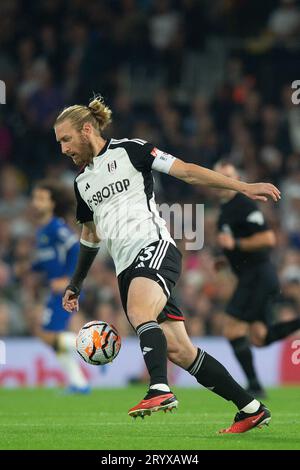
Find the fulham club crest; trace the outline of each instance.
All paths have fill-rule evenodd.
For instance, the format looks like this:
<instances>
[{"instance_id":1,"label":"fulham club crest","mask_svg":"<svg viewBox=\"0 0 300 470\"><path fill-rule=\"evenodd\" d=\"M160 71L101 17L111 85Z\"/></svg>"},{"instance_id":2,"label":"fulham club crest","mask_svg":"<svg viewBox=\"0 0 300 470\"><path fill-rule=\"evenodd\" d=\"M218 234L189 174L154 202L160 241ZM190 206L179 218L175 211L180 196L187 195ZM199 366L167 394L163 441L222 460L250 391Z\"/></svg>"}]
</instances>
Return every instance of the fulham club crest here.
<instances>
[{"instance_id":1,"label":"fulham club crest","mask_svg":"<svg viewBox=\"0 0 300 470\"><path fill-rule=\"evenodd\" d=\"M113 171L114 173L117 167L115 159L114 161L113 161L110 163L108 163L108 168L109 172L113 173Z\"/></svg>"}]
</instances>

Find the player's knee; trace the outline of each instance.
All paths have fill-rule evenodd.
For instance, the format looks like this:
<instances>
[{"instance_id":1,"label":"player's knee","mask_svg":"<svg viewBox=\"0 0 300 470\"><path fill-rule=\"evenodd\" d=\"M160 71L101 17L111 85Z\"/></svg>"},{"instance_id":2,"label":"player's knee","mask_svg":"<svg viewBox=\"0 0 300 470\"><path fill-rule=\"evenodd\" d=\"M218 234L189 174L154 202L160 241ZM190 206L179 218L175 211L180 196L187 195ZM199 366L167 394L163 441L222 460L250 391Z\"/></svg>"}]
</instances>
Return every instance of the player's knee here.
<instances>
[{"instance_id":1,"label":"player's knee","mask_svg":"<svg viewBox=\"0 0 300 470\"><path fill-rule=\"evenodd\" d=\"M223 330L223 336L229 340L233 340L241 336L239 329L234 325L230 326L228 326L226 325Z\"/></svg>"},{"instance_id":2,"label":"player's knee","mask_svg":"<svg viewBox=\"0 0 300 470\"><path fill-rule=\"evenodd\" d=\"M265 345L264 342L264 338L261 337L255 334L250 334L250 341L253 346L258 347L263 347Z\"/></svg>"},{"instance_id":3,"label":"player's knee","mask_svg":"<svg viewBox=\"0 0 300 470\"><path fill-rule=\"evenodd\" d=\"M229 318L225 320L225 321L223 329L223 336L224 336L229 340L233 340L242 336L246 335L248 329L247 325L243 322L238 321L232 318Z\"/></svg>"},{"instance_id":4,"label":"player's knee","mask_svg":"<svg viewBox=\"0 0 300 470\"><path fill-rule=\"evenodd\" d=\"M226 324L223 328L223 336L228 339L230 340L233 339L232 336L232 330L230 330L230 329Z\"/></svg>"},{"instance_id":5,"label":"player's knee","mask_svg":"<svg viewBox=\"0 0 300 470\"><path fill-rule=\"evenodd\" d=\"M162 310L163 306L164 305L160 305L157 299L147 299L147 301L140 302L129 302L127 307L128 317L130 321L135 327L142 323L149 321L156 321L158 313Z\"/></svg>"},{"instance_id":6,"label":"player's knee","mask_svg":"<svg viewBox=\"0 0 300 470\"><path fill-rule=\"evenodd\" d=\"M264 343L262 340L256 340L251 343L256 347L260 348L266 345Z\"/></svg>"},{"instance_id":7,"label":"player's knee","mask_svg":"<svg viewBox=\"0 0 300 470\"><path fill-rule=\"evenodd\" d=\"M133 326L135 328L144 323L151 321L156 321L157 319L155 314L151 312L147 311L142 311L136 310L138 311L133 310L128 312L128 317L130 322Z\"/></svg>"},{"instance_id":8,"label":"player's knee","mask_svg":"<svg viewBox=\"0 0 300 470\"><path fill-rule=\"evenodd\" d=\"M257 347L263 347L265 344L265 339L267 331L266 327L263 323L259 322L255 322L257 323L253 323L250 329L250 340L253 345Z\"/></svg>"},{"instance_id":9,"label":"player's knee","mask_svg":"<svg viewBox=\"0 0 300 470\"><path fill-rule=\"evenodd\" d=\"M37 336L44 342L55 349L53 350L56 350L56 339L57 335L53 332L48 332L40 329L36 331L36 336Z\"/></svg>"}]
</instances>

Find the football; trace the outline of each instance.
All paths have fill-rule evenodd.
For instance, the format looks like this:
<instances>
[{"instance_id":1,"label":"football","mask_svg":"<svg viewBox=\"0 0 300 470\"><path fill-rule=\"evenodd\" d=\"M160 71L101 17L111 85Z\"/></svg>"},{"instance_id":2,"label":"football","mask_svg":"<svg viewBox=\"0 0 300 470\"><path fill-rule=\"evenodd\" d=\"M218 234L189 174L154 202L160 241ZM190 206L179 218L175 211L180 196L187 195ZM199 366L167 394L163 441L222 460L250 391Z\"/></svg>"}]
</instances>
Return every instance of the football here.
<instances>
[{"instance_id":1,"label":"football","mask_svg":"<svg viewBox=\"0 0 300 470\"><path fill-rule=\"evenodd\" d=\"M78 333L76 340L76 347L77 351L84 361L90 364L97 365L104 365L113 361L120 351L121 343L121 339L115 327L103 321L92 321L85 324Z\"/></svg>"}]
</instances>

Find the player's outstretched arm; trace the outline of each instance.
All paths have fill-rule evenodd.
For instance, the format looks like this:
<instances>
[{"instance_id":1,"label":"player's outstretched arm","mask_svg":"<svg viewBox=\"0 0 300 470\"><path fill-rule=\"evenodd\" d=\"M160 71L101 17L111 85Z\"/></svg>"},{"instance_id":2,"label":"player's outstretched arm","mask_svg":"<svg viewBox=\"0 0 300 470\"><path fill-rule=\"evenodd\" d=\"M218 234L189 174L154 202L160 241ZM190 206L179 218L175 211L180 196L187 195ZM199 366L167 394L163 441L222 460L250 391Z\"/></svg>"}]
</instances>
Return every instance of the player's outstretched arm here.
<instances>
[{"instance_id":1,"label":"player's outstretched arm","mask_svg":"<svg viewBox=\"0 0 300 470\"><path fill-rule=\"evenodd\" d=\"M100 240L97 235L95 226L93 222L88 222L83 224L80 242L80 248L75 270L71 278L70 283L66 288L62 301L63 308L70 313L74 311L78 311L79 307L79 303L78 301L82 285L95 258L99 250L100 244Z\"/></svg>"},{"instance_id":2,"label":"player's outstretched arm","mask_svg":"<svg viewBox=\"0 0 300 470\"><path fill-rule=\"evenodd\" d=\"M230 178L212 170L203 167L199 165L188 163L176 158L169 171L169 174L190 184L197 184L214 188L223 189L230 189L242 193L251 199L255 200L266 201L271 198L275 201L280 200L280 191L273 184L267 183L251 183L251 184Z\"/></svg>"}]
</instances>

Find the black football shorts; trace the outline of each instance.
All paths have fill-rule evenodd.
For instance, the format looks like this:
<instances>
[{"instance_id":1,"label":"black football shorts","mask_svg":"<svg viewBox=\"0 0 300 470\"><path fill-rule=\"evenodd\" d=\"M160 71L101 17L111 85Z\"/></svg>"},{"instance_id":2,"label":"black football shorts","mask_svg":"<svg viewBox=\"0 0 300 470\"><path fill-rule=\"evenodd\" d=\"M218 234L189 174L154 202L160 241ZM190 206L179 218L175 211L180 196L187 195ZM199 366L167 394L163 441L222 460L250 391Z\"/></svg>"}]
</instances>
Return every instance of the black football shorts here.
<instances>
[{"instance_id":1,"label":"black football shorts","mask_svg":"<svg viewBox=\"0 0 300 470\"><path fill-rule=\"evenodd\" d=\"M242 321L250 323L256 321L260 321L266 324L272 323L273 309L274 304L279 297L280 287L275 267L269 261L250 268L245 272L239 275L237 286L226 308L226 313Z\"/></svg>"},{"instance_id":2,"label":"black football shorts","mask_svg":"<svg viewBox=\"0 0 300 470\"><path fill-rule=\"evenodd\" d=\"M172 292L181 272L182 256L177 247L167 240L160 240L149 245L141 250L131 265L119 274L118 279L119 289L122 303L124 310L127 316L127 299L129 287L132 280L137 277L143 277L154 280L161 286L168 300L163 310L158 317L158 324L168 319L173 320L184 320L183 315L176 303Z\"/></svg>"}]
</instances>

